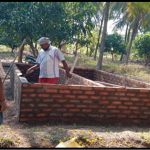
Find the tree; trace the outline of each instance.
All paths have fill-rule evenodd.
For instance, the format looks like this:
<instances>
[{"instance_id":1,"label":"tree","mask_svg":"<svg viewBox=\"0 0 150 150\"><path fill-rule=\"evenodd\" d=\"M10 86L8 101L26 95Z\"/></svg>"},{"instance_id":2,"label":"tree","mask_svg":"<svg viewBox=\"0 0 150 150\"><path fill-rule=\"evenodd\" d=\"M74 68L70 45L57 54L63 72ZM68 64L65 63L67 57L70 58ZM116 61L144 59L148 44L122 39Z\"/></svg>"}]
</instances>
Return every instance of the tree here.
<instances>
[{"instance_id":1,"label":"tree","mask_svg":"<svg viewBox=\"0 0 150 150\"><path fill-rule=\"evenodd\" d=\"M137 53L135 54L138 54L140 57L141 58L145 60L145 65L149 64L148 63L148 61L150 57L150 32L147 32L147 33L139 35L135 38L134 43L134 47Z\"/></svg>"},{"instance_id":2,"label":"tree","mask_svg":"<svg viewBox=\"0 0 150 150\"><path fill-rule=\"evenodd\" d=\"M122 36L117 33L113 33L115 34L107 35L106 34L106 38L104 52L107 52L111 54L112 56L112 60L113 62L113 58L114 54L123 54L121 53L125 54L125 49L126 47L125 42L122 37Z\"/></svg>"},{"instance_id":3,"label":"tree","mask_svg":"<svg viewBox=\"0 0 150 150\"><path fill-rule=\"evenodd\" d=\"M101 70L102 68L103 53L104 51L105 41L107 29L107 24L109 12L109 8L110 2L106 2L105 16L104 21L104 27L102 35L101 44L100 49L100 53L98 61L96 68L97 69Z\"/></svg>"}]
</instances>

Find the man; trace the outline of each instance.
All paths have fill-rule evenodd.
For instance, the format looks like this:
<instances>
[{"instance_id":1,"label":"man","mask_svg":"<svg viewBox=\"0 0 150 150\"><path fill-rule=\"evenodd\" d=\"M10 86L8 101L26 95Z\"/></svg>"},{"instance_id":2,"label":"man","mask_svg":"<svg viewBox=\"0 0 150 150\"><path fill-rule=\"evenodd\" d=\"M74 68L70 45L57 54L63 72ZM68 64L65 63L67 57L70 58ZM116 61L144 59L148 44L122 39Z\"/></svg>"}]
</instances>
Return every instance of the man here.
<instances>
[{"instance_id":1,"label":"man","mask_svg":"<svg viewBox=\"0 0 150 150\"><path fill-rule=\"evenodd\" d=\"M1 59L0 61L0 126L2 124L3 120L3 112L6 110L7 106L5 102L4 94L3 91L3 87L1 77L4 77L4 71L1 64Z\"/></svg>"},{"instance_id":2,"label":"man","mask_svg":"<svg viewBox=\"0 0 150 150\"><path fill-rule=\"evenodd\" d=\"M69 72L68 66L66 62L64 57L59 49L49 44L52 42L46 37L41 37L38 42L42 49L41 50L38 55L37 60L36 59L37 64L27 70L26 74L30 74L31 73L35 70L39 68L40 68L39 83L57 83L57 79L59 76L59 62L61 61L63 64L64 68L66 71L67 78L71 78L72 76Z\"/></svg>"}]
</instances>

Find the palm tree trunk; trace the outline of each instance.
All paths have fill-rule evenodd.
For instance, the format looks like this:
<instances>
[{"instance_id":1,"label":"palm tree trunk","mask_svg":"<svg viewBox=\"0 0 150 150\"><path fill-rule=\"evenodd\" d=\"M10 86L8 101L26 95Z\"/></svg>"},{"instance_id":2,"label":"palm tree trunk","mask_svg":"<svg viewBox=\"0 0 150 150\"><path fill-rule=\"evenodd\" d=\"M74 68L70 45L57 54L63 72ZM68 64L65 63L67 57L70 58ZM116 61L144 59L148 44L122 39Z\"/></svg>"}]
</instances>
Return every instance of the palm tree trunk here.
<instances>
[{"instance_id":1,"label":"palm tree trunk","mask_svg":"<svg viewBox=\"0 0 150 150\"><path fill-rule=\"evenodd\" d=\"M110 2L106 2L105 16L104 21L104 26L102 36L101 42L100 51L98 62L96 68L96 69L101 70L102 70L102 65L103 55L105 43L107 29L107 25L109 13L109 8Z\"/></svg>"},{"instance_id":2,"label":"palm tree trunk","mask_svg":"<svg viewBox=\"0 0 150 150\"><path fill-rule=\"evenodd\" d=\"M101 33L102 26L103 22L103 18L102 16L101 24L99 32L97 44L95 52L94 59L96 62L97 49L98 49L99 41Z\"/></svg>"},{"instance_id":3,"label":"palm tree trunk","mask_svg":"<svg viewBox=\"0 0 150 150\"><path fill-rule=\"evenodd\" d=\"M132 33L131 39L128 47L127 50L126 64L128 64L129 54L130 56L130 51L132 44L132 43L137 32L138 27L139 23L139 18L136 18L135 21Z\"/></svg>"},{"instance_id":4,"label":"palm tree trunk","mask_svg":"<svg viewBox=\"0 0 150 150\"><path fill-rule=\"evenodd\" d=\"M128 44L130 37L131 25L129 28L127 39L127 43L125 44Z\"/></svg>"},{"instance_id":5,"label":"palm tree trunk","mask_svg":"<svg viewBox=\"0 0 150 150\"><path fill-rule=\"evenodd\" d=\"M88 44L87 46L87 58L88 56Z\"/></svg>"},{"instance_id":6,"label":"palm tree trunk","mask_svg":"<svg viewBox=\"0 0 150 150\"><path fill-rule=\"evenodd\" d=\"M125 43L127 40L127 34L128 28L128 24L127 24L125 36Z\"/></svg>"}]
</instances>

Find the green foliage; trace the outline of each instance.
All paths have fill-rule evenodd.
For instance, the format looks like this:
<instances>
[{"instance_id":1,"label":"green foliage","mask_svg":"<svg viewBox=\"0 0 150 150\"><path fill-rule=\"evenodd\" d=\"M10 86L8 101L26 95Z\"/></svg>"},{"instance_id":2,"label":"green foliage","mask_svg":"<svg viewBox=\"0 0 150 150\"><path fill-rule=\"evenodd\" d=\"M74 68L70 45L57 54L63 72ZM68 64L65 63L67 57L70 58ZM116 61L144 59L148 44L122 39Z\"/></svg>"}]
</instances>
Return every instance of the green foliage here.
<instances>
[{"instance_id":1,"label":"green foliage","mask_svg":"<svg viewBox=\"0 0 150 150\"><path fill-rule=\"evenodd\" d=\"M126 46L124 41L122 37L122 36L117 33L113 33L115 34L108 35L106 36L106 40L105 45L104 52L107 52L111 54L121 54L121 53L125 54L125 52Z\"/></svg>"},{"instance_id":2,"label":"green foliage","mask_svg":"<svg viewBox=\"0 0 150 150\"><path fill-rule=\"evenodd\" d=\"M139 58L143 58L146 62L147 60L150 56L150 32L145 33L147 34L142 34L137 36L134 41L134 51L135 55L141 57Z\"/></svg>"}]
</instances>

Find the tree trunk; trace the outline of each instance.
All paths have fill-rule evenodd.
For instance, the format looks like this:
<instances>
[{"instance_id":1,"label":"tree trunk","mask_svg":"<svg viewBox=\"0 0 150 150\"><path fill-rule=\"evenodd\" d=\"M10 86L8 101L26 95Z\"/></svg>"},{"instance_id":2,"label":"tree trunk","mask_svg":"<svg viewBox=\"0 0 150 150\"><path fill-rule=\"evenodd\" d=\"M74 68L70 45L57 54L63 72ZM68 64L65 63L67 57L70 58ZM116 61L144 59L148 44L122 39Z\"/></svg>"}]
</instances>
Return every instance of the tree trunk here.
<instances>
[{"instance_id":1,"label":"tree trunk","mask_svg":"<svg viewBox=\"0 0 150 150\"><path fill-rule=\"evenodd\" d=\"M123 57L123 52L121 55L120 61L122 61Z\"/></svg>"},{"instance_id":2,"label":"tree trunk","mask_svg":"<svg viewBox=\"0 0 150 150\"><path fill-rule=\"evenodd\" d=\"M125 36L125 43L127 43L127 34L128 28L128 24L127 24Z\"/></svg>"},{"instance_id":3,"label":"tree trunk","mask_svg":"<svg viewBox=\"0 0 150 150\"><path fill-rule=\"evenodd\" d=\"M88 56L88 44L87 46L87 58Z\"/></svg>"},{"instance_id":4,"label":"tree trunk","mask_svg":"<svg viewBox=\"0 0 150 150\"><path fill-rule=\"evenodd\" d=\"M31 49L34 56L35 57L37 58L38 54L38 52L36 48L34 46L32 42L31 44L29 44Z\"/></svg>"},{"instance_id":5,"label":"tree trunk","mask_svg":"<svg viewBox=\"0 0 150 150\"><path fill-rule=\"evenodd\" d=\"M136 18L135 21L132 33L131 39L128 47L127 50L126 64L128 64L129 54L130 56L130 51L132 44L132 43L137 32L138 27L139 23L139 18Z\"/></svg>"},{"instance_id":6,"label":"tree trunk","mask_svg":"<svg viewBox=\"0 0 150 150\"><path fill-rule=\"evenodd\" d=\"M98 49L99 41L101 33L102 26L103 22L103 18L102 17L101 24L99 32L97 44L95 52L94 59L96 62L97 49Z\"/></svg>"},{"instance_id":7,"label":"tree trunk","mask_svg":"<svg viewBox=\"0 0 150 150\"><path fill-rule=\"evenodd\" d=\"M112 63L114 59L113 58L113 52L112 55Z\"/></svg>"},{"instance_id":8,"label":"tree trunk","mask_svg":"<svg viewBox=\"0 0 150 150\"><path fill-rule=\"evenodd\" d=\"M128 33L127 39L127 43L125 44L128 44L130 37L130 32L131 28L130 26Z\"/></svg>"},{"instance_id":9,"label":"tree trunk","mask_svg":"<svg viewBox=\"0 0 150 150\"><path fill-rule=\"evenodd\" d=\"M109 8L110 2L106 2L105 16L104 21L104 26L102 36L101 42L100 51L98 62L96 68L97 69L102 70L102 65L103 55L105 43L107 29L107 25L109 13Z\"/></svg>"},{"instance_id":10,"label":"tree trunk","mask_svg":"<svg viewBox=\"0 0 150 150\"><path fill-rule=\"evenodd\" d=\"M21 63L22 63L22 57L24 48L24 44L23 47L22 47L18 56L18 62Z\"/></svg>"}]
</instances>

